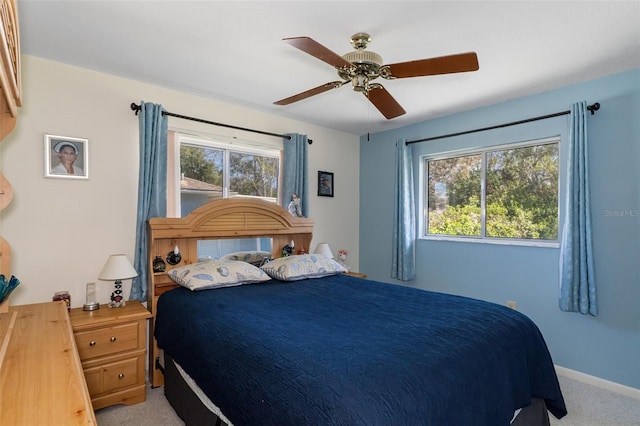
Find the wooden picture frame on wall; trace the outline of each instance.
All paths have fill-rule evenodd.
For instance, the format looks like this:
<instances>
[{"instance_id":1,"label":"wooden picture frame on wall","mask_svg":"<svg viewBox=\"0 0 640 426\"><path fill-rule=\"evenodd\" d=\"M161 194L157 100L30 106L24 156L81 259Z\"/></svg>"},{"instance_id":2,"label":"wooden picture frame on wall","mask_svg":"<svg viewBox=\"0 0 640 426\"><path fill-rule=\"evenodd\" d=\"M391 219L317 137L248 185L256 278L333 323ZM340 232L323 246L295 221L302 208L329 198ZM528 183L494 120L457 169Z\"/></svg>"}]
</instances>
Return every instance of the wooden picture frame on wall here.
<instances>
[{"instance_id":1,"label":"wooden picture frame on wall","mask_svg":"<svg viewBox=\"0 0 640 426\"><path fill-rule=\"evenodd\" d=\"M45 134L44 139L44 165L46 178L77 179L89 179L89 158L88 139L55 135L49 134Z\"/></svg>"},{"instance_id":2,"label":"wooden picture frame on wall","mask_svg":"<svg viewBox=\"0 0 640 426\"><path fill-rule=\"evenodd\" d=\"M318 190L317 195L327 197L334 197L334 173L325 171L318 171Z\"/></svg>"}]
</instances>

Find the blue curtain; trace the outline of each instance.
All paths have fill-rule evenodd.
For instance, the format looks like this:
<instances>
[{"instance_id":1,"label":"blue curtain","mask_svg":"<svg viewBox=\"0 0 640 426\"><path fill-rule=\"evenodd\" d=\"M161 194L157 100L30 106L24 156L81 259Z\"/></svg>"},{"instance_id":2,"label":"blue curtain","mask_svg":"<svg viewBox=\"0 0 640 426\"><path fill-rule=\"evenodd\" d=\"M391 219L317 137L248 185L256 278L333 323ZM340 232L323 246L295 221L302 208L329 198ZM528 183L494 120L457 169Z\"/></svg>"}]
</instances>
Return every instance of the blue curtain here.
<instances>
[{"instance_id":1,"label":"blue curtain","mask_svg":"<svg viewBox=\"0 0 640 426\"><path fill-rule=\"evenodd\" d=\"M406 145L404 138L396 143L396 166L393 231L392 270L391 278L407 281L415 279L415 207L414 194L412 148Z\"/></svg>"},{"instance_id":2,"label":"blue curtain","mask_svg":"<svg viewBox=\"0 0 640 426\"><path fill-rule=\"evenodd\" d=\"M280 205L286 208L291 200L294 193L300 198L302 207L301 209L304 217L309 217L308 212L308 137L305 135L289 133L290 139L283 138L283 154L281 199Z\"/></svg>"},{"instance_id":3,"label":"blue curtain","mask_svg":"<svg viewBox=\"0 0 640 426\"><path fill-rule=\"evenodd\" d=\"M151 217L166 217L167 142L168 119L162 114L163 110L161 105L141 102L141 109L138 114L139 120L139 139L140 143L137 222L136 229L136 244L134 260L134 267L139 275L133 279L130 296L130 300L146 301L148 258L147 222Z\"/></svg>"},{"instance_id":4,"label":"blue curtain","mask_svg":"<svg viewBox=\"0 0 640 426\"><path fill-rule=\"evenodd\" d=\"M590 212L589 173L587 126L587 105L584 101L572 105L570 115L568 171L567 176L566 204L560 254L560 310L570 312L579 312L583 314L597 315L597 296L595 281Z\"/></svg>"}]
</instances>

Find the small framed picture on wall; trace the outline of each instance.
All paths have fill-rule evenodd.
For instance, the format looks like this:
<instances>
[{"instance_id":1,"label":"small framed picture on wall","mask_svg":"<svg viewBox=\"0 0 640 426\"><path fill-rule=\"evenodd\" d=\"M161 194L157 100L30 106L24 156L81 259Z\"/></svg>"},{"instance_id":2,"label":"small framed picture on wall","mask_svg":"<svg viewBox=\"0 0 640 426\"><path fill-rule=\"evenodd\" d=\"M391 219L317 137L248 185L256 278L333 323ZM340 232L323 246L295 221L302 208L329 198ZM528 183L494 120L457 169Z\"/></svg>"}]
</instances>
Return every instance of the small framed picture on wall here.
<instances>
[{"instance_id":1,"label":"small framed picture on wall","mask_svg":"<svg viewBox=\"0 0 640 426\"><path fill-rule=\"evenodd\" d=\"M89 179L89 158L88 139L47 134L44 135L44 157L45 177L50 178L77 179Z\"/></svg>"},{"instance_id":2,"label":"small framed picture on wall","mask_svg":"<svg viewBox=\"0 0 640 426\"><path fill-rule=\"evenodd\" d=\"M318 171L318 196L333 197L334 195L334 173L330 172L322 171Z\"/></svg>"}]
</instances>

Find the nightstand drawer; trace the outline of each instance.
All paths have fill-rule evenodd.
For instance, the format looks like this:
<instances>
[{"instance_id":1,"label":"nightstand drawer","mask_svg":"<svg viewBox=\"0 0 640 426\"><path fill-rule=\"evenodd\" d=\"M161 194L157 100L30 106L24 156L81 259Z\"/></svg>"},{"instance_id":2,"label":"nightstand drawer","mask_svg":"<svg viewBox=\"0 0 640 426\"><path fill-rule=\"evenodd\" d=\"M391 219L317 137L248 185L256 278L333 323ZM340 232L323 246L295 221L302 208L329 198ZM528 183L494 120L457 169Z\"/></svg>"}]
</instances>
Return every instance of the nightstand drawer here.
<instances>
[{"instance_id":1,"label":"nightstand drawer","mask_svg":"<svg viewBox=\"0 0 640 426\"><path fill-rule=\"evenodd\" d=\"M81 361L109 354L113 354L124 351L136 349L138 346L138 322L133 322L114 326L74 333Z\"/></svg>"},{"instance_id":2,"label":"nightstand drawer","mask_svg":"<svg viewBox=\"0 0 640 426\"><path fill-rule=\"evenodd\" d=\"M109 392L137 384L140 373L139 368L140 362L138 357L84 370L89 392L92 397Z\"/></svg>"}]
</instances>

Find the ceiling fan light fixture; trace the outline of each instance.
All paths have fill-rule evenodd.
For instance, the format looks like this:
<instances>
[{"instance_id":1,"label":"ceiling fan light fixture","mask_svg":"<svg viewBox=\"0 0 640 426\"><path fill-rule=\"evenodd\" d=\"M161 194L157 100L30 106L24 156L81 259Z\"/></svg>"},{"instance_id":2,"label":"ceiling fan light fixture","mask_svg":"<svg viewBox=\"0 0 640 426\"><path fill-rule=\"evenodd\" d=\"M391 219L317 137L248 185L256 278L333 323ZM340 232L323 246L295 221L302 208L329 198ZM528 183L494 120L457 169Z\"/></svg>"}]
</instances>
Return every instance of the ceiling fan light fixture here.
<instances>
[{"instance_id":1,"label":"ceiling fan light fixture","mask_svg":"<svg viewBox=\"0 0 640 426\"><path fill-rule=\"evenodd\" d=\"M367 89L369 79L368 79L366 75L361 74L357 74L352 77L351 80L353 86L353 90L357 92L365 92L369 89Z\"/></svg>"}]
</instances>

